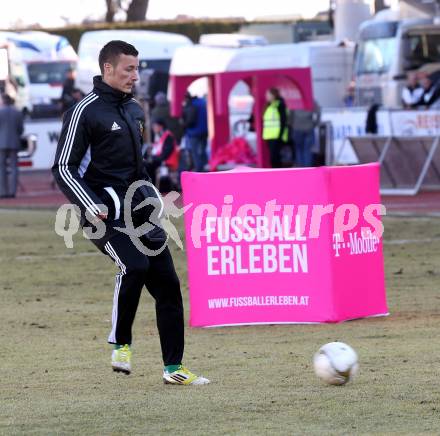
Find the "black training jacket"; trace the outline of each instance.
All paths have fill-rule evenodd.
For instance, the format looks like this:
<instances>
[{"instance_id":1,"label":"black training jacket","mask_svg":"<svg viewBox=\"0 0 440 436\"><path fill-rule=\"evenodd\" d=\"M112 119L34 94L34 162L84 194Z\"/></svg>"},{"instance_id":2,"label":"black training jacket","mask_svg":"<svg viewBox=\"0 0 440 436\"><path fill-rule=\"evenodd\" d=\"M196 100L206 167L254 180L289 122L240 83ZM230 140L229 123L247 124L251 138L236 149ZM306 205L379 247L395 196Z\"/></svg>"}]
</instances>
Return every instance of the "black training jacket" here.
<instances>
[{"instance_id":1,"label":"black training jacket","mask_svg":"<svg viewBox=\"0 0 440 436\"><path fill-rule=\"evenodd\" d=\"M63 192L72 203L80 207L82 216L88 211L93 217L102 211L98 204L109 204L104 198L109 187L116 192L118 197L123 197L130 184L134 181L149 178L144 168L141 151L143 141L142 136L145 121L143 109L133 98L131 94L126 94L111 87L102 81L101 76L95 76L93 91L64 114L62 129L52 170L55 179Z\"/></svg>"}]
</instances>

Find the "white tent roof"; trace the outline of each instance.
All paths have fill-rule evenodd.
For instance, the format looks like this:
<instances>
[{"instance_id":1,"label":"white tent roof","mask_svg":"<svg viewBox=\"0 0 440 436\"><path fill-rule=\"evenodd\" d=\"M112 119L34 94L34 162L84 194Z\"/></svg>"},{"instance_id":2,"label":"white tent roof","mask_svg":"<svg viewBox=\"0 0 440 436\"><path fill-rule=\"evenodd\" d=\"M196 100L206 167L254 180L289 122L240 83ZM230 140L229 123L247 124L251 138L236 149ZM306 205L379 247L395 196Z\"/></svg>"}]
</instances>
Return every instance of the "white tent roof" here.
<instances>
[{"instance_id":1,"label":"white tent roof","mask_svg":"<svg viewBox=\"0 0 440 436\"><path fill-rule=\"evenodd\" d=\"M316 44L307 43L287 44L280 44L255 47L233 48L208 47L201 45L196 45L178 48L173 57L169 73L177 76L188 75L211 74L219 72L276 69L298 67L306 67L310 66L310 55L313 50L328 51L332 48L336 47L336 43L330 42L326 43L320 42Z\"/></svg>"},{"instance_id":2,"label":"white tent roof","mask_svg":"<svg viewBox=\"0 0 440 436\"><path fill-rule=\"evenodd\" d=\"M218 34L202 34L199 39L199 43L205 46L234 48L254 46L263 46L268 44L267 40L264 36L243 34L233 33L220 33Z\"/></svg>"}]
</instances>

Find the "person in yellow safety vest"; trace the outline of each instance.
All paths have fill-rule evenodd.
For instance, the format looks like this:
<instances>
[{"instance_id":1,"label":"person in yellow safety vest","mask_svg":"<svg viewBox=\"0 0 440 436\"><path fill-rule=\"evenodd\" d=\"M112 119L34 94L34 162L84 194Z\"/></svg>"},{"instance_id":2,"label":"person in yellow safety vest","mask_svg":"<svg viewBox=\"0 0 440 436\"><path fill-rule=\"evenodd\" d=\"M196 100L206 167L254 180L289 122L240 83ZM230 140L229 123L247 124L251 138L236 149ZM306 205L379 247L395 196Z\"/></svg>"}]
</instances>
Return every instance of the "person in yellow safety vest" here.
<instances>
[{"instance_id":1,"label":"person in yellow safety vest","mask_svg":"<svg viewBox=\"0 0 440 436\"><path fill-rule=\"evenodd\" d=\"M263 115L263 138L268 145L270 153L271 168L281 168L281 150L284 144L288 143L288 127L287 120L288 116L287 109L285 102L277 88L270 88L266 93L267 105Z\"/></svg>"}]
</instances>

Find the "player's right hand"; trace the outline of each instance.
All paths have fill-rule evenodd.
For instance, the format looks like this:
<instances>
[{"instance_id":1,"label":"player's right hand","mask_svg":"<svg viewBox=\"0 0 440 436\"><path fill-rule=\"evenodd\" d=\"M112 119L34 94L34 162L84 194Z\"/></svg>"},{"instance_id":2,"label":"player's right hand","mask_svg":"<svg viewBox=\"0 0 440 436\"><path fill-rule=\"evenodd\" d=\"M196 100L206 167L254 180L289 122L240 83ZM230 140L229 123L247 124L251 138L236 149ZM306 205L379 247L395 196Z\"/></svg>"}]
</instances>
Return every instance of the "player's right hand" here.
<instances>
[{"instance_id":1,"label":"player's right hand","mask_svg":"<svg viewBox=\"0 0 440 436\"><path fill-rule=\"evenodd\" d=\"M101 212L98 214L90 221L92 225L96 225L99 221L103 221L107 219L109 213Z\"/></svg>"}]
</instances>

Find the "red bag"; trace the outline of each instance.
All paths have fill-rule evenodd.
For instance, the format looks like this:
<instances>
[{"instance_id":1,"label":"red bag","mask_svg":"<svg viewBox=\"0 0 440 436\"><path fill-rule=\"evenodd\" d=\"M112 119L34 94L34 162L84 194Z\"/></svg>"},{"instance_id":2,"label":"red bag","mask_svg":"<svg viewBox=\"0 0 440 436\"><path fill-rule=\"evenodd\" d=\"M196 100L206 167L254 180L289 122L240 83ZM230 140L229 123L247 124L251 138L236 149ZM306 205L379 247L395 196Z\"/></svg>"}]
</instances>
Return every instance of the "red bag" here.
<instances>
[{"instance_id":1,"label":"red bag","mask_svg":"<svg viewBox=\"0 0 440 436\"><path fill-rule=\"evenodd\" d=\"M216 150L216 151L211 157L210 163L211 165L211 169L214 170L220 165L225 164L233 164L256 165L256 156L249 144L243 137L236 137L231 142Z\"/></svg>"}]
</instances>

